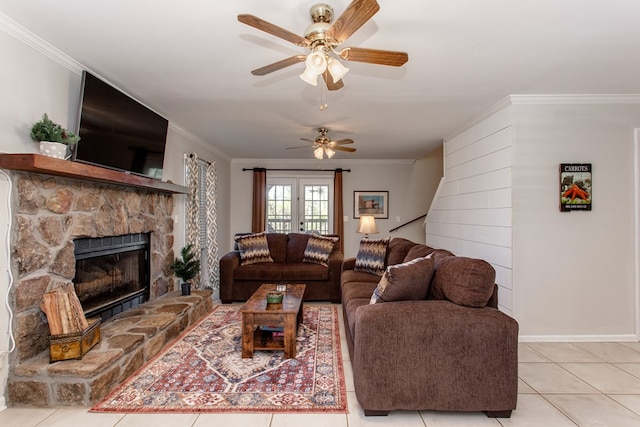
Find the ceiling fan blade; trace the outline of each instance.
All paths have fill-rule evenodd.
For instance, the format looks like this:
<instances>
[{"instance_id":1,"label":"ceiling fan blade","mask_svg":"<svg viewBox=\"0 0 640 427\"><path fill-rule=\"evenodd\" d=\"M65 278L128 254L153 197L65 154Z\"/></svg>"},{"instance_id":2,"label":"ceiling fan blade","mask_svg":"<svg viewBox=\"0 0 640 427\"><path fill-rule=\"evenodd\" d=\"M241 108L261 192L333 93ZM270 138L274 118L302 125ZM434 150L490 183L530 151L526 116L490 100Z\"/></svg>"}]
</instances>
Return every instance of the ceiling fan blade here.
<instances>
[{"instance_id":1,"label":"ceiling fan blade","mask_svg":"<svg viewBox=\"0 0 640 427\"><path fill-rule=\"evenodd\" d=\"M260 76L268 74L298 63L303 61L307 58L303 55L297 55L285 59L251 71L252 74Z\"/></svg>"},{"instance_id":2,"label":"ceiling fan blade","mask_svg":"<svg viewBox=\"0 0 640 427\"><path fill-rule=\"evenodd\" d=\"M253 15L247 14L240 14L238 17L238 21L245 24L290 42L299 46L306 47L309 43L307 39L280 27L259 18Z\"/></svg>"},{"instance_id":3,"label":"ceiling fan blade","mask_svg":"<svg viewBox=\"0 0 640 427\"><path fill-rule=\"evenodd\" d=\"M335 146L331 148L334 150L349 152L354 152L357 150L354 148L338 146Z\"/></svg>"},{"instance_id":4,"label":"ceiling fan blade","mask_svg":"<svg viewBox=\"0 0 640 427\"><path fill-rule=\"evenodd\" d=\"M305 141L311 142L314 143L317 141L306 138L299 138L300 140Z\"/></svg>"},{"instance_id":5,"label":"ceiling fan blade","mask_svg":"<svg viewBox=\"0 0 640 427\"><path fill-rule=\"evenodd\" d=\"M333 141L331 142L336 145L353 144L354 142L353 140L349 139L341 139L343 140Z\"/></svg>"},{"instance_id":6,"label":"ceiling fan blade","mask_svg":"<svg viewBox=\"0 0 640 427\"><path fill-rule=\"evenodd\" d=\"M354 0L326 32L327 36L336 40L339 44L343 42L354 33L376 13L377 13L380 7L376 0Z\"/></svg>"},{"instance_id":7,"label":"ceiling fan blade","mask_svg":"<svg viewBox=\"0 0 640 427\"><path fill-rule=\"evenodd\" d=\"M290 147L285 148L287 149L291 149L308 148L315 148L312 146L306 145L304 146L300 146Z\"/></svg>"},{"instance_id":8,"label":"ceiling fan blade","mask_svg":"<svg viewBox=\"0 0 640 427\"><path fill-rule=\"evenodd\" d=\"M408 54L404 52L387 51L381 50L352 47L343 49L340 53L340 56L343 60L369 63L381 65L396 66L401 66L408 61Z\"/></svg>"},{"instance_id":9,"label":"ceiling fan blade","mask_svg":"<svg viewBox=\"0 0 640 427\"><path fill-rule=\"evenodd\" d=\"M328 70L324 70L326 71L323 74L323 78L327 87L329 91L338 90L345 86L341 78L338 82L334 82L332 77Z\"/></svg>"}]
</instances>

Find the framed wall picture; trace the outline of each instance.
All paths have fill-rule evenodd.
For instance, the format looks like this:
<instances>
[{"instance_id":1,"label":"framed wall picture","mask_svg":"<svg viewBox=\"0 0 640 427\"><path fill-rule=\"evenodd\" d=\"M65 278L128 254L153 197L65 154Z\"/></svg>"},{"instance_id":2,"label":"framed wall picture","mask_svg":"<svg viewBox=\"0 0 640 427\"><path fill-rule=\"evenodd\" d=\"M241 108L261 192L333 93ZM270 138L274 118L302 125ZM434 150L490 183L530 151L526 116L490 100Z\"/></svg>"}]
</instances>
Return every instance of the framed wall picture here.
<instances>
[{"instance_id":1,"label":"framed wall picture","mask_svg":"<svg viewBox=\"0 0 640 427\"><path fill-rule=\"evenodd\" d=\"M354 191L354 218L360 218L361 215L371 215L377 218L388 218L389 216L388 210L389 196L388 191Z\"/></svg>"},{"instance_id":2,"label":"framed wall picture","mask_svg":"<svg viewBox=\"0 0 640 427\"><path fill-rule=\"evenodd\" d=\"M590 211L592 208L592 165L589 163L562 163L560 166L560 211Z\"/></svg>"}]
</instances>

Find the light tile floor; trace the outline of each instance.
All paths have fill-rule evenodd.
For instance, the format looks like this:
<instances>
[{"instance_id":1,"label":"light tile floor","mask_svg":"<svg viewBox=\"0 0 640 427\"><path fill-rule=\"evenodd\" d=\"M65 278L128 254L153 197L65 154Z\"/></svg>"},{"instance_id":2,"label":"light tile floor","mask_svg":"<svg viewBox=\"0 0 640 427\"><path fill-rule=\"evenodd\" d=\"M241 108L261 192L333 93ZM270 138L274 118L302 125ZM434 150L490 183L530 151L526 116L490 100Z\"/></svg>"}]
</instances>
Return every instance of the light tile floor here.
<instances>
[{"instance_id":1,"label":"light tile floor","mask_svg":"<svg viewBox=\"0 0 640 427\"><path fill-rule=\"evenodd\" d=\"M484 413L447 413L427 411L396 411L385 417L365 417L355 397L351 367L345 341L342 345L345 369L349 414L306 414L302 415L284 414L117 414L89 413L86 408L9 408L0 413L0 427L66 427L71 426L112 427L203 427L207 426L226 427L248 426L263 427L350 427L371 426L434 427L480 426L528 427L599 426L611 427L640 426L640 343L520 343L519 348L519 392L517 408L509 419L488 418Z\"/></svg>"}]
</instances>

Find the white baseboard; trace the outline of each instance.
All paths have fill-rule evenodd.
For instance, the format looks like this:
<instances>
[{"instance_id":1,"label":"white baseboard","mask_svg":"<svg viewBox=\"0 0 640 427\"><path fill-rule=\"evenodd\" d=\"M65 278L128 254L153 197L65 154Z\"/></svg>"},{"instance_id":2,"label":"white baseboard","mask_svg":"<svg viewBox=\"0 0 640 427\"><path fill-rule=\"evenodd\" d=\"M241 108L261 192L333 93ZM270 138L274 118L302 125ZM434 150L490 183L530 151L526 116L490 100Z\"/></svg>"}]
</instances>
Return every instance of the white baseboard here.
<instances>
[{"instance_id":1,"label":"white baseboard","mask_svg":"<svg viewBox=\"0 0 640 427\"><path fill-rule=\"evenodd\" d=\"M640 337L638 335L630 334L626 335L519 335L519 342L635 342L640 341Z\"/></svg>"}]
</instances>

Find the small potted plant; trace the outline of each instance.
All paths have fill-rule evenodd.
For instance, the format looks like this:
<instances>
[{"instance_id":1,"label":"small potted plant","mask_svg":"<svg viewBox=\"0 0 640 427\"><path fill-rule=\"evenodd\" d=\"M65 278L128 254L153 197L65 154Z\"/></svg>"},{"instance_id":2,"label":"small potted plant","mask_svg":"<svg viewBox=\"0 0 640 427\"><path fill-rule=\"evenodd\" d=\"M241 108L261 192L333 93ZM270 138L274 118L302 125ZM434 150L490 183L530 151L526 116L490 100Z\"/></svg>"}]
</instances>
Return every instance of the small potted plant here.
<instances>
[{"instance_id":1,"label":"small potted plant","mask_svg":"<svg viewBox=\"0 0 640 427\"><path fill-rule=\"evenodd\" d=\"M190 280L194 278L199 273L200 267L200 262L196 257L196 255L193 250L193 245L189 244L181 249L181 255L182 259L177 258L171 263L170 267L177 277L179 277L183 282L181 285L182 295L190 295L191 291L191 285Z\"/></svg>"},{"instance_id":2,"label":"small potted plant","mask_svg":"<svg viewBox=\"0 0 640 427\"><path fill-rule=\"evenodd\" d=\"M47 156L64 159L67 153L67 148L76 144L81 138L51 120L45 112L39 121L34 124L31 129L30 136L33 141L40 144L40 153Z\"/></svg>"}]
</instances>

